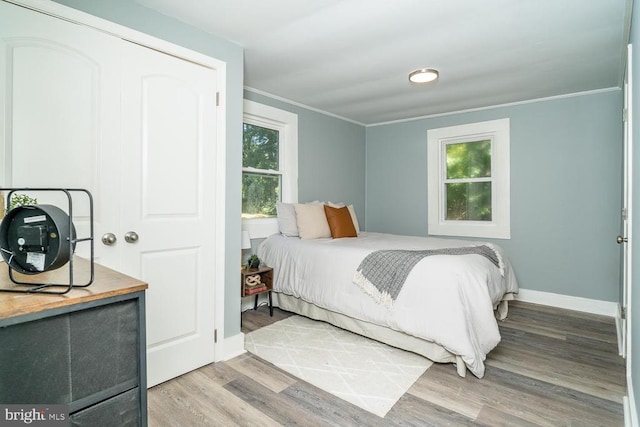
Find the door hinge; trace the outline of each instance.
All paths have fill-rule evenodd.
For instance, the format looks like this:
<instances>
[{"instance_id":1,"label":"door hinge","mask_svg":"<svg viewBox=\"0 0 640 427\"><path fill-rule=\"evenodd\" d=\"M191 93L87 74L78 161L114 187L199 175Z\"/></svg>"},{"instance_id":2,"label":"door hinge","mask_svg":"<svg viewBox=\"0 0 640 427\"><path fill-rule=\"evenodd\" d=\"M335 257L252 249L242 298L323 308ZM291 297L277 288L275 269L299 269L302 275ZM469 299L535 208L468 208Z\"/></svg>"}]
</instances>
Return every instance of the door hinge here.
<instances>
[{"instance_id":1,"label":"door hinge","mask_svg":"<svg viewBox=\"0 0 640 427\"><path fill-rule=\"evenodd\" d=\"M626 319L626 307L621 307L620 311L621 309L620 316L621 314L621 319Z\"/></svg>"},{"instance_id":2,"label":"door hinge","mask_svg":"<svg viewBox=\"0 0 640 427\"><path fill-rule=\"evenodd\" d=\"M628 118L628 110L629 109L625 108L623 110L623 122L627 122Z\"/></svg>"},{"instance_id":3,"label":"door hinge","mask_svg":"<svg viewBox=\"0 0 640 427\"><path fill-rule=\"evenodd\" d=\"M220 104L220 93L218 92L216 92L216 106L219 106Z\"/></svg>"},{"instance_id":4,"label":"door hinge","mask_svg":"<svg viewBox=\"0 0 640 427\"><path fill-rule=\"evenodd\" d=\"M214 329L214 343L217 343L217 329Z\"/></svg>"}]
</instances>

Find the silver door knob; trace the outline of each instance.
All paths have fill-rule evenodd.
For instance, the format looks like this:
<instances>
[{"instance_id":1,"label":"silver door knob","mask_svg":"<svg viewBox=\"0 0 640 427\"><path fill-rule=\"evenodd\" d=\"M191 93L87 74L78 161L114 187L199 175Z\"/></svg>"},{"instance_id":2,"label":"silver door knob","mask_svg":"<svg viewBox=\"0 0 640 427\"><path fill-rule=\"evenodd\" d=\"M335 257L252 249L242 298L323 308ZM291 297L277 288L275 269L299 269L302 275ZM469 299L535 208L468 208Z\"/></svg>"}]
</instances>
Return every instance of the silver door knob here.
<instances>
[{"instance_id":1,"label":"silver door knob","mask_svg":"<svg viewBox=\"0 0 640 427\"><path fill-rule=\"evenodd\" d=\"M139 237L137 233L133 231L129 231L131 232L127 232L124 236L126 242L129 243L136 243L139 239Z\"/></svg>"},{"instance_id":2,"label":"silver door knob","mask_svg":"<svg viewBox=\"0 0 640 427\"><path fill-rule=\"evenodd\" d=\"M116 243L117 239L116 235L112 233L105 233L102 237L101 239L103 244L108 246L112 245Z\"/></svg>"},{"instance_id":3,"label":"silver door knob","mask_svg":"<svg viewBox=\"0 0 640 427\"><path fill-rule=\"evenodd\" d=\"M618 235L616 239L616 242L619 244L625 243L629 240L627 239L629 238Z\"/></svg>"}]
</instances>

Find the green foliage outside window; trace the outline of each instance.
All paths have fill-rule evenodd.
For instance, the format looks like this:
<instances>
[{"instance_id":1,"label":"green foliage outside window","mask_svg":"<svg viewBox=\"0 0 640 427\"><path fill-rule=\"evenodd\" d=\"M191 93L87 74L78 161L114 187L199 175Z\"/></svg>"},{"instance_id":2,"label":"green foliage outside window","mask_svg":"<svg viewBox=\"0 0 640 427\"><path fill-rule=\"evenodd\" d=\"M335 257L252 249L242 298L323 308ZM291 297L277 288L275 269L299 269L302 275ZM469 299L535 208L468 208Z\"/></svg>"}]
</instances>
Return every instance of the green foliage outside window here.
<instances>
[{"instance_id":1,"label":"green foliage outside window","mask_svg":"<svg viewBox=\"0 0 640 427\"><path fill-rule=\"evenodd\" d=\"M242 175L242 216L246 218L267 217L276 217L276 203L280 198L281 176L279 172L279 131L255 125L243 123L243 168L254 168L258 171L244 171Z\"/></svg>"},{"instance_id":2,"label":"green foliage outside window","mask_svg":"<svg viewBox=\"0 0 640 427\"><path fill-rule=\"evenodd\" d=\"M467 142L448 144L446 148L446 174L447 180L445 184L446 194L446 220L491 221L492 217L491 147L491 140Z\"/></svg>"},{"instance_id":3,"label":"green foliage outside window","mask_svg":"<svg viewBox=\"0 0 640 427\"><path fill-rule=\"evenodd\" d=\"M279 170L279 132L276 130L245 123L243 125L243 167L251 167L266 170Z\"/></svg>"}]
</instances>

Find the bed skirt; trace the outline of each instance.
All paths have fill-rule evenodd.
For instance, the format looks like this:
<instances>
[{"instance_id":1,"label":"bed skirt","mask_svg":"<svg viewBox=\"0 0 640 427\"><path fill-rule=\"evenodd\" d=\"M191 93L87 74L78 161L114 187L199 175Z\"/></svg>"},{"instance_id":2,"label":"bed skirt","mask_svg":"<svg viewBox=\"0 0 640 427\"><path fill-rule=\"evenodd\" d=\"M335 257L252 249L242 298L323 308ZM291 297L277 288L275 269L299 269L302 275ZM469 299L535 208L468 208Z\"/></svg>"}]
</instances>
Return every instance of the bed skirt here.
<instances>
[{"instance_id":1,"label":"bed skirt","mask_svg":"<svg viewBox=\"0 0 640 427\"><path fill-rule=\"evenodd\" d=\"M407 334L374 324L356 319L339 313L324 309L295 297L281 293L273 292L274 304L284 310L296 313L312 319L323 321L344 329L389 345L395 347L422 355L432 361L440 363L452 363L456 365L457 373L463 378L466 374L466 366L462 358L448 351L440 345Z\"/></svg>"}]
</instances>

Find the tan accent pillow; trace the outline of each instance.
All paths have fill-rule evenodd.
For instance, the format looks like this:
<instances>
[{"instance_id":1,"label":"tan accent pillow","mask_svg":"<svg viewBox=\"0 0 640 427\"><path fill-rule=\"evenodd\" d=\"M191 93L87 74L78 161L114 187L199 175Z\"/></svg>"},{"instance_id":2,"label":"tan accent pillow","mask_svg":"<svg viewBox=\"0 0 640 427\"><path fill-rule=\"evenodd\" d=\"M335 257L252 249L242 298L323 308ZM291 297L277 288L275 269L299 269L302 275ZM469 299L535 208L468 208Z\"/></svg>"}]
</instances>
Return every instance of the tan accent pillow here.
<instances>
[{"instance_id":1,"label":"tan accent pillow","mask_svg":"<svg viewBox=\"0 0 640 427\"><path fill-rule=\"evenodd\" d=\"M295 204L294 207L296 215L299 234L301 239L329 238L331 237L331 233L324 210L324 205L320 203L315 204Z\"/></svg>"},{"instance_id":2,"label":"tan accent pillow","mask_svg":"<svg viewBox=\"0 0 640 427\"><path fill-rule=\"evenodd\" d=\"M357 232L354 226L352 218L348 208L346 207L336 208L326 205L325 204L324 209L329 227L333 238L357 237Z\"/></svg>"}]
</instances>

